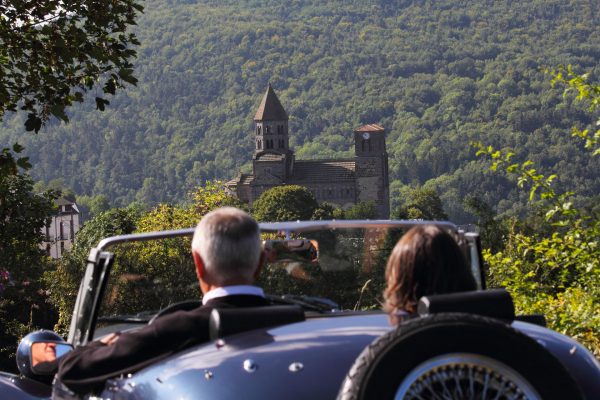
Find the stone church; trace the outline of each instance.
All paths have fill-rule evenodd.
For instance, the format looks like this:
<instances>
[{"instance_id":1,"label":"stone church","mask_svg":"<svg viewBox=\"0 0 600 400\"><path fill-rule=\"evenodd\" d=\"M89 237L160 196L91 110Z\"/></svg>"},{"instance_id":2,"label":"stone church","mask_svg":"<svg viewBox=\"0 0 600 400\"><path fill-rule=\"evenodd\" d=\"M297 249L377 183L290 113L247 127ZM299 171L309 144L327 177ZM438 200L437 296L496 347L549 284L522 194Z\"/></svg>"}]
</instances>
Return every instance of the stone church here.
<instances>
[{"instance_id":1,"label":"stone church","mask_svg":"<svg viewBox=\"0 0 600 400\"><path fill-rule=\"evenodd\" d=\"M388 156L386 150L385 131L382 126L375 124L361 126L354 131L355 156L351 158L312 160L296 160L293 151L289 147L288 116L270 84L254 117L255 129L255 151L252 159L253 174L240 173L237 177L226 183L226 187L241 200L251 205L265 190L282 185L298 185L306 187L312 192L319 203L328 202L343 208L347 208L359 202L372 201L375 205L378 218L385 219L389 218L390 208L389 201Z\"/></svg>"}]
</instances>

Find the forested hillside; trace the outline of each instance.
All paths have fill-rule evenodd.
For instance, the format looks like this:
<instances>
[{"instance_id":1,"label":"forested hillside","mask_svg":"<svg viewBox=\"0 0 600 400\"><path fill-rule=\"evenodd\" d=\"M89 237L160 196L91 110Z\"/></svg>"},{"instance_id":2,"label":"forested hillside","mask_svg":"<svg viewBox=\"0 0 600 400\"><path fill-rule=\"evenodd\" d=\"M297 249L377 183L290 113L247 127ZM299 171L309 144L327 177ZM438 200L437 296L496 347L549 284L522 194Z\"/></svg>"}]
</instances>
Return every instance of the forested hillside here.
<instances>
[{"instance_id":1,"label":"forested hillside","mask_svg":"<svg viewBox=\"0 0 600 400\"><path fill-rule=\"evenodd\" d=\"M595 120L580 103L552 88L541 68L573 63L577 71L600 75L600 4L595 0L547 0L525 1L500 0L262 1L205 1L147 0L136 32L140 41L136 66L137 86L113 98L104 113L92 112L94 97L70 113L70 124L50 124L37 135L24 132L22 116L6 118L0 134L0 143L23 143L33 165L32 176L45 181L59 177L79 195L106 194L111 204L179 202L185 194L208 179L229 179L250 162L253 149L252 117L270 81L290 116L291 143L298 158L315 158L352 155L352 130L364 123L381 123L387 130L393 205L406 188L424 185L437 190L451 219L464 223L470 219L462 204L467 194L474 194L503 213L518 210L518 197L527 197L501 176L488 171L485 161L476 158L471 140L515 150L517 160L531 159L548 174L560 170L559 177L587 199L600 193L599 160L590 158L568 135L575 120L581 127Z\"/></svg>"}]
</instances>

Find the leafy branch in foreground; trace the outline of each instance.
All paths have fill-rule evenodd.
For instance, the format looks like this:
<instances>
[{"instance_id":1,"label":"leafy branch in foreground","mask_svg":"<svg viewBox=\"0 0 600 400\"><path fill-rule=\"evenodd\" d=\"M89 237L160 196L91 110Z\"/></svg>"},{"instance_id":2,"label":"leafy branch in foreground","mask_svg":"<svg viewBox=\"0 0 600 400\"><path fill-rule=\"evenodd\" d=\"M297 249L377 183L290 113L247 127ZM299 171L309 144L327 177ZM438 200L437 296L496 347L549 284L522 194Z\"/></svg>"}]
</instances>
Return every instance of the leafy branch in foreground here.
<instances>
[{"instance_id":1,"label":"leafy branch in foreground","mask_svg":"<svg viewBox=\"0 0 600 400\"><path fill-rule=\"evenodd\" d=\"M490 170L495 171L503 169L510 174L516 176L517 180L517 186L522 189L529 186L529 202L538 202L546 212L545 216L547 221L552 223L557 226L566 226L574 219L581 217L580 210L574 207L570 198L575 194L569 191L558 194L552 185L553 181L557 178L556 174L546 176L540 173L535 167L533 162L529 160L519 163L513 163L514 152L508 151L495 150L492 146L485 146L479 142L475 142L471 145L478 149L476 155L489 157L491 161Z\"/></svg>"},{"instance_id":2,"label":"leafy branch in foreground","mask_svg":"<svg viewBox=\"0 0 600 400\"><path fill-rule=\"evenodd\" d=\"M101 85L103 94L114 94L117 89L136 82L130 60L137 55L131 46L139 44L134 34L128 33L128 29L135 24L137 14L144 8L134 0L123 0L91 2L80 0L66 2L53 0L28 1L24 0L9 0L0 4L0 121L8 110L14 112L18 109L29 113L25 124L26 130L38 132L51 115L63 121L69 121L64 109L76 102L82 102L84 93ZM102 110L108 101L101 97L96 97L96 107Z\"/></svg>"},{"instance_id":3,"label":"leafy branch in foreground","mask_svg":"<svg viewBox=\"0 0 600 400\"><path fill-rule=\"evenodd\" d=\"M522 188L528 188L530 204L537 209L545 211L545 220L549 225L547 229L529 234L517 224L513 224L502 250L494 253L488 249L483 255L489 266L489 286L504 286L512 293L517 309L524 313L541 313L545 315L551 328L573 337L588 346L596 356L600 357L600 317L597 312L600 306L600 221L576 207L571 199L574 192L559 193L553 186L556 175L545 176L536 169L532 161L514 163L512 152L497 150L490 146L474 143L478 156L490 157L492 171L503 170L516 177L517 185ZM590 100L590 110L595 110L600 100L600 89L598 85L589 84L585 77L574 74L570 67L555 73L554 83L563 82L570 89L578 90L577 100ZM598 143L599 131L590 136L589 131L580 131L575 128L573 136L586 139L586 148L595 156L600 154Z\"/></svg>"},{"instance_id":4,"label":"leafy branch in foreground","mask_svg":"<svg viewBox=\"0 0 600 400\"><path fill-rule=\"evenodd\" d=\"M587 82L590 74L584 74L580 75L575 73L572 66L569 65L565 67L561 66L556 70L546 70L545 72L553 76L551 83L553 88L558 84L565 86L562 96L566 96L573 92L577 92L576 100L589 102L589 111L593 112L600 107L600 85ZM600 118L596 120L596 129L589 128L582 130L576 127L572 128L572 136L582 138L585 142L585 148L591 150L594 156L600 155Z\"/></svg>"}]
</instances>

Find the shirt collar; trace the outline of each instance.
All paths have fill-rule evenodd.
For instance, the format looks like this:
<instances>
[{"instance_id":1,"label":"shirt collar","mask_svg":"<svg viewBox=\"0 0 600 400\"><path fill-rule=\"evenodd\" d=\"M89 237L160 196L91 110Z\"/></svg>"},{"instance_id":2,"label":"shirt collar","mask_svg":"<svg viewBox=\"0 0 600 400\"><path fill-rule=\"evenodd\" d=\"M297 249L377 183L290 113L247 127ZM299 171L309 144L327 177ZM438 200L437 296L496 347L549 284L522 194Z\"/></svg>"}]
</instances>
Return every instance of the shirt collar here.
<instances>
[{"instance_id":1,"label":"shirt collar","mask_svg":"<svg viewBox=\"0 0 600 400\"><path fill-rule=\"evenodd\" d=\"M230 286L227 286L216 288L210 291L204 295L202 300L203 306L210 300L216 298L223 297L231 295L252 295L262 297L264 298L264 293L262 288L256 286L246 285L234 285Z\"/></svg>"}]
</instances>

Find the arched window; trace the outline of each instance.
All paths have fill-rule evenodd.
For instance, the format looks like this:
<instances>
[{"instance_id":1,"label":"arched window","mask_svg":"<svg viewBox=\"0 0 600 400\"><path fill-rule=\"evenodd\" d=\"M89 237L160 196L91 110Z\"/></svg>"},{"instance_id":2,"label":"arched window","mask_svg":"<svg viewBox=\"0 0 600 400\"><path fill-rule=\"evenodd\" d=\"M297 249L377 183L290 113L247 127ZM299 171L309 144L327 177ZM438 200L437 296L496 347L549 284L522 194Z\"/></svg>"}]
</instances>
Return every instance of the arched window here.
<instances>
[{"instance_id":1,"label":"arched window","mask_svg":"<svg viewBox=\"0 0 600 400\"><path fill-rule=\"evenodd\" d=\"M260 125L257 125L257 135L261 135L262 132L261 127Z\"/></svg>"},{"instance_id":2,"label":"arched window","mask_svg":"<svg viewBox=\"0 0 600 400\"><path fill-rule=\"evenodd\" d=\"M259 140L257 142L257 149L261 150L262 148L262 142L263 141Z\"/></svg>"}]
</instances>

